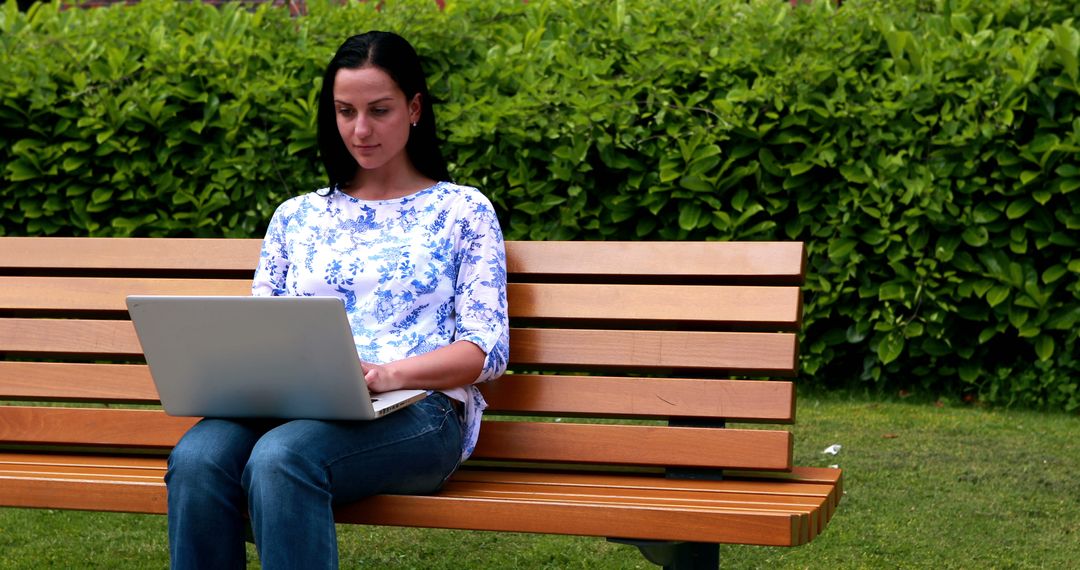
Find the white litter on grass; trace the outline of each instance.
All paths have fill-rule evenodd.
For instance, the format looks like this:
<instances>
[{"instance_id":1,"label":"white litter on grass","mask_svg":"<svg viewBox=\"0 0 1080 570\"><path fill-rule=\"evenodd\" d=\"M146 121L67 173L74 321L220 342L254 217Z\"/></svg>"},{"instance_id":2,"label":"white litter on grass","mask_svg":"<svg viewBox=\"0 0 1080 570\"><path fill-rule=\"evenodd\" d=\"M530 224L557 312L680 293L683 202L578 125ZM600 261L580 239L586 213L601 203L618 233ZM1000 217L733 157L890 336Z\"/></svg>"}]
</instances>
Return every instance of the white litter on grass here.
<instances>
[{"instance_id":1,"label":"white litter on grass","mask_svg":"<svg viewBox=\"0 0 1080 570\"><path fill-rule=\"evenodd\" d=\"M840 444L834 444L823 450L822 454L836 455L839 453L842 447Z\"/></svg>"},{"instance_id":2,"label":"white litter on grass","mask_svg":"<svg viewBox=\"0 0 1080 570\"><path fill-rule=\"evenodd\" d=\"M830 467L828 468L836 469L840 468L838 464L832 464L828 466Z\"/></svg>"}]
</instances>

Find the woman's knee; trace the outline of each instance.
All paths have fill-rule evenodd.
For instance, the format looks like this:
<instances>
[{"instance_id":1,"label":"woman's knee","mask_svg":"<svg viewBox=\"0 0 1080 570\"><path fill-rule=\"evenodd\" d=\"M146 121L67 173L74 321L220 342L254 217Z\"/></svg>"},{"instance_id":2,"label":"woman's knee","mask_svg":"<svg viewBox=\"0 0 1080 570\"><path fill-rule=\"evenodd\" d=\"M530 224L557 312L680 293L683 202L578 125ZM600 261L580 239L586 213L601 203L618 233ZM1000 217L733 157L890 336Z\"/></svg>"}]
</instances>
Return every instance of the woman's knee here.
<instances>
[{"instance_id":1,"label":"woman's knee","mask_svg":"<svg viewBox=\"0 0 1080 570\"><path fill-rule=\"evenodd\" d=\"M243 470L243 484L250 494L252 490L263 484L271 488L299 484L326 488L328 485L328 477L325 467L321 465L318 459L310 455L310 443L299 437L294 437L290 430L271 430L257 442L247 460Z\"/></svg>"},{"instance_id":2,"label":"woman's knee","mask_svg":"<svg viewBox=\"0 0 1080 570\"><path fill-rule=\"evenodd\" d=\"M178 482L190 477L200 485L206 485L208 481L224 479L233 482L238 482L249 451L256 438L245 427L223 420L202 420L188 431L173 449L168 459L167 482Z\"/></svg>"}]
</instances>

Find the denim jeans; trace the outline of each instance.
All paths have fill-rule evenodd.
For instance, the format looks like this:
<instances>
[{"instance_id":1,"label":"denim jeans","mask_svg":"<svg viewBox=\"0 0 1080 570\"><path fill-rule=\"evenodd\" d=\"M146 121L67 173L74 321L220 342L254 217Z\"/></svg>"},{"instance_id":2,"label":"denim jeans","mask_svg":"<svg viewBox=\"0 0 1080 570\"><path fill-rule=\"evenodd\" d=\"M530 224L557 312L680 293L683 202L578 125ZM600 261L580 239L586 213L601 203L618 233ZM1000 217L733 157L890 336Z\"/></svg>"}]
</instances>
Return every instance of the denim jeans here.
<instances>
[{"instance_id":1,"label":"denim jeans","mask_svg":"<svg viewBox=\"0 0 1080 570\"><path fill-rule=\"evenodd\" d=\"M267 420L203 419L188 431L170 454L166 477L171 568L245 568L246 519L248 515L263 568L336 568L339 560L332 506L380 493L417 494L435 492L458 465L461 453L461 422L449 398L437 391L419 402L374 421Z\"/></svg>"}]
</instances>

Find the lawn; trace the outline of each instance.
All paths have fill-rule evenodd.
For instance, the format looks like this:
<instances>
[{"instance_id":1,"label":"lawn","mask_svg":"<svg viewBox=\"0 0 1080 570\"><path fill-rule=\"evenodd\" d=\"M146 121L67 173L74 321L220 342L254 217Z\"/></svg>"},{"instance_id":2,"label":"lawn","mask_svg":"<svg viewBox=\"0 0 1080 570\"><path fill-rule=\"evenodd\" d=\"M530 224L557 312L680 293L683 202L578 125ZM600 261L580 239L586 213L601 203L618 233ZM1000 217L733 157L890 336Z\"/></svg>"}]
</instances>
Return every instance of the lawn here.
<instances>
[{"instance_id":1,"label":"lawn","mask_svg":"<svg viewBox=\"0 0 1080 570\"><path fill-rule=\"evenodd\" d=\"M794 549L721 546L722 567L744 568L1074 568L1080 552L1080 416L898 401L876 401L835 396L802 396L796 433L796 464L815 466L837 464L844 468L846 494L828 529L810 545ZM598 539L494 533L340 526L342 568L589 568L653 568L632 549ZM14 509L0 509L0 568L166 568L168 559L164 517ZM843 446L836 456L821 453L834 443Z\"/></svg>"}]
</instances>

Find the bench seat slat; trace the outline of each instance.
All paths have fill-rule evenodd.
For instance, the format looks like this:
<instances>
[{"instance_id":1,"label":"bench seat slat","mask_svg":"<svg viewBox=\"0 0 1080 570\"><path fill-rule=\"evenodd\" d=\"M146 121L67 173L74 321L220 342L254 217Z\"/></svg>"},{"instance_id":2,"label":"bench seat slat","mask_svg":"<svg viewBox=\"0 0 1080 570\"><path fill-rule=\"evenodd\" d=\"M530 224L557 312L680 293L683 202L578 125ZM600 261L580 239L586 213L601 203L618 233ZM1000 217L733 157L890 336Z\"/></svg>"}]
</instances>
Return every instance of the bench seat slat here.
<instances>
[{"instance_id":1,"label":"bench seat slat","mask_svg":"<svg viewBox=\"0 0 1080 570\"><path fill-rule=\"evenodd\" d=\"M722 508L764 510L793 510L817 508L821 502L821 497L796 494L757 494L739 490L733 493L727 489L676 490L660 489L644 486L607 487L595 484L582 486L563 483L557 486L541 483L495 482L455 478L444 487L446 494L463 497L484 498L511 498L515 500L544 502L617 503L695 509ZM14 478L40 476L56 480L75 481L104 481L142 483L161 483L164 475L164 466L154 469L134 469L121 467L81 466L45 466L0 463L0 477ZM608 481L610 477L594 476L597 481Z\"/></svg>"},{"instance_id":2,"label":"bench seat slat","mask_svg":"<svg viewBox=\"0 0 1080 570\"><path fill-rule=\"evenodd\" d=\"M0 467L30 466L56 468L60 469L69 468L146 469L154 470L163 468L163 461L161 457L121 456L113 455L105 456L74 454L19 452L6 452L0 451Z\"/></svg>"},{"instance_id":3,"label":"bench seat slat","mask_svg":"<svg viewBox=\"0 0 1080 570\"><path fill-rule=\"evenodd\" d=\"M703 502L691 500L684 500L670 496L657 500L633 496L613 497L552 494L548 496L537 495L524 490L520 492L492 492L463 490L454 485L449 485L447 492L456 498L489 500L501 502L513 502L531 505L566 505L584 507L591 509L607 507L660 509L667 511L713 513L719 510L752 512L759 513L771 512L783 514L796 514L806 517L807 531L810 537L816 537L819 528L824 524L825 520L819 505L761 501L754 497L740 496L730 501Z\"/></svg>"},{"instance_id":4,"label":"bench seat slat","mask_svg":"<svg viewBox=\"0 0 1080 570\"><path fill-rule=\"evenodd\" d=\"M666 478L646 475L619 474L616 486L609 474L600 474L576 472L560 472L555 476L548 472L505 470L485 470L464 468L455 475L455 480L489 483L501 483L540 486L605 487L610 488L651 489L665 491L710 492L714 489L711 480ZM743 493L793 495L826 498L839 483L835 470L820 468L795 467L789 472L755 473L750 479L732 475L735 471L726 471L724 493ZM826 472L830 477L823 477Z\"/></svg>"},{"instance_id":5,"label":"bench seat slat","mask_svg":"<svg viewBox=\"0 0 1080 570\"><path fill-rule=\"evenodd\" d=\"M166 497L164 481L137 484L128 480L91 478L47 477L39 475L31 476L20 476L16 474L0 474L0 504L11 507L48 508L133 513L166 514Z\"/></svg>"},{"instance_id":6,"label":"bench seat slat","mask_svg":"<svg viewBox=\"0 0 1080 570\"><path fill-rule=\"evenodd\" d=\"M675 481L688 489L655 490L673 482L664 478L621 474L589 475L590 485L580 486L581 473L530 473L528 483L502 482L507 472L462 469L437 494L429 496L380 495L337 511L338 522L615 536L660 539L781 545L801 544L815 536L827 496L746 494L745 485L761 481ZM63 467L40 473L19 473L6 466L26 462L16 453L0 453L0 503L17 505L132 512L164 513L164 458L138 460L157 467L142 469L153 474L146 479L132 479L125 469L111 469L107 464L115 459L74 456L56 463L86 465L79 473ZM547 490L539 497L534 491L540 484Z\"/></svg>"},{"instance_id":7,"label":"bench seat slat","mask_svg":"<svg viewBox=\"0 0 1080 570\"><path fill-rule=\"evenodd\" d=\"M73 467L57 470L53 468L24 465L0 465L0 477L26 477L41 476L47 478L69 480L108 481L155 482L161 481L162 474L155 471L143 470L139 471L128 469L81 468Z\"/></svg>"},{"instance_id":8,"label":"bench seat slat","mask_svg":"<svg viewBox=\"0 0 1080 570\"><path fill-rule=\"evenodd\" d=\"M483 424L480 441L472 457L480 460L602 463L621 465L706 467L771 470L791 469L791 432L776 430L717 430L660 426L579 424L490 421ZM28 445L65 445L128 448L168 449L197 419L168 416L156 410L7 406L0 409L0 443Z\"/></svg>"},{"instance_id":9,"label":"bench seat slat","mask_svg":"<svg viewBox=\"0 0 1080 570\"><path fill-rule=\"evenodd\" d=\"M760 497L742 494L726 500L716 494L708 499L669 493L665 495L645 496L639 493L616 495L611 494L567 493L537 493L528 488L508 489L475 488L448 483L446 493L458 498L488 499L501 502L512 501L533 505L542 504L578 505L584 507L594 508L607 506L649 508L686 512L714 512L720 509L735 511L760 512L797 513L807 517L807 532L812 539L826 522L820 504L816 501L797 498Z\"/></svg>"},{"instance_id":10,"label":"bench seat slat","mask_svg":"<svg viewBox=\"0 0 1080 570\"><path fill-rule=\"evenodd\" d=\"M605 506L662 508L666 511L707 512L711 509L800 512L806 516L801 541L812 539L824 526L835 511L842 489L838 470L796 468L789 474L779 474L785 481L771 484L757 473L754 480L684 481L636 475L563 473L484 471L467 468L457 472L440 494L440 498L489 498L502 502L510 500L526 505L542 503L596 507ZM26 499L25 506L144 512L154 497L145 497L149 485L163 491L164 459L72 456L67 460L51 458L38 467L19 469L23 465L35 462L10 453L0 455L0 499L7 505ZM829 478L833 484L801 484L794 481L803 476L811 480ZM88 496L64 491L72 485L81 485L91 492ZM142 463L137 468L108 466L113 461ZM559 489L539 497L533 496L533 488ZM133 505L124 499L132 492L145 496ZM345 518L339 515L340 522L364 522ZM468 524L451 528L476 528ZM388 525L386 520L369 521ZM657 501L649 499L650 489ZM512 499L509 494L521 495Z\"/></svg>"},{"instance_id":11,"label":"bench seat slat","mask_svg":"<svg viewBox=\"0 0 1080 570\"><path fill-rule=\"evenodd\" d=\"M797 495L760 495L742 492L735 494L703 491L695 492L684 491L674 492L669 490L612 488L599 486L579 487L555 487L540 485L475 483L454 481L449 490L460 496L497 498L506 497L521 500L550 501L572 501L598 503L618 502L657 505L668 505L681 508L708 508L719 507L773 510L778 509L794 510L803 507L816 507L819 502L817 498Z\"/></svg>"},{"instance_id":12,"label":"bench seat slat","mask_svg":"<svg viewBox=\"0 0 1080 570\"><path fill-rule=\"evenodd\" d=\"M717 417L732 420L790 423L794 421L794 384L784 381L713 380L666 378L531 375L515 374L481 386L490 412L619 417L669 417L673 405L678 407L680 417ZM156 405L158 397L147 366L141 365L0 361L0 399L143 403Z\"/></svg>"},{"instance_id":13,"label":"bench seat slat","mask_svg":"<svg viewBox=\"0 0 1080 570\"><path fill-rule=\"evenodd\" d=\"M510 283L508 287L510 317L517 318L579 320L697 322L765 326L786 330L798 330L801 315L800 292L797 287L557 284L543 283ZM126 312L125 298L129 295L204 295L247 296L251 294L251 279L214 279L23 276L0 276L0 310L101 311Z\"/></svg>"},{"instance_id":14,"label":"bench seat slat","mask_svg":"<svg viewBox=\"0 0 1080 570\"><path fill-rule=\"evenodd\" d=\"M595 473L576 471L534 471L478 469L466 466L454 473L453 480L460 482L555 487L626 489L636 489L698 493L719 492L713 480L667 478L650 475L605 472ZM148 473L163 477L166 462L163 457L39 453L0 451L0 469L11 470L25 469L47 470L56 474L97 472L123 474ZM727 471L722 490L726 494L749 493L760 495L771 494L815 497L823 499L830 496L842 483L840 472L835 469L797 466L786 472L747 473L735 470Z\"/></svg>"},{"instance_id":15,"label":"bench seat slat","mask_svg":"<svg viewBox=\"0 0 1080 570\"><path fill-rule=\"evenodd\" d=\"M511 330L511 365L582 367L595 368L708 368L742 372L793 374L797 365L797 336L793 333L753 333L556 329L515 328ZM0 352L123 357L141 358L142 352L131 321L9 318L0 320Z\"/></svg>"},{"instance_id":16,"label":"bench seat slat","mask_svg":"<svg viewBox=\"0 0 1080 570\"><path fill-rule=\"evenodd\" d=\"M800 512L755 511L719 509L711 511L618 505L582 505L565 502L544 503L440 496L423 497L381 495L338 509L336 519L341 522L506 531L669 540L686 540L706 542L775 545L803 544L808 538L809 517Z\"/></svg>"},{"instance_id":17,"label":"bench seat slat","mask_svg":"<svg viewBox=\"0 0 1080 570\"><path fill-rule=\"evenodd\" d=\"M616 535L628 538L705 541L727 543L785 546L802 544L808 540L809 517L799 512L720 510L708 511L614 505L586 507L569 503L530 503L444 496L415 496L381 495L337 510L335 518L339 523L372 524L440 528L603 536ZM16 479L0 476L0 503L15 507L39 507L43 505L63 509L164 514L166 509L164 484L135 484L128 482L34 478Z\"/></svg>"},{"instance_id":18,"label":"bench seat slat","mask_svg":"<svg viewBox=\"0 0 1080 570\"><path fill-rule=\"evenodd\" d=\"M718 491L712 485L712 481L623 474L614 479L608 475L575 472L561 473L556 477L544 472L510 471L505 470L493 471L462 469L455 477L454 481L469 481L491 484L501 483L536 487L566 487L574 489L626 489L633 493L642 490L653 490L663 493L713 493ZM838 469L795 467L788 472L753 473L749 479L741 479L726 471L722 492L732 501L737 494L769 495L808 498L821 505L820 516L817 521L822 529L835 511L842 495L842 478Z\"/></svg>"}]
</instances>

